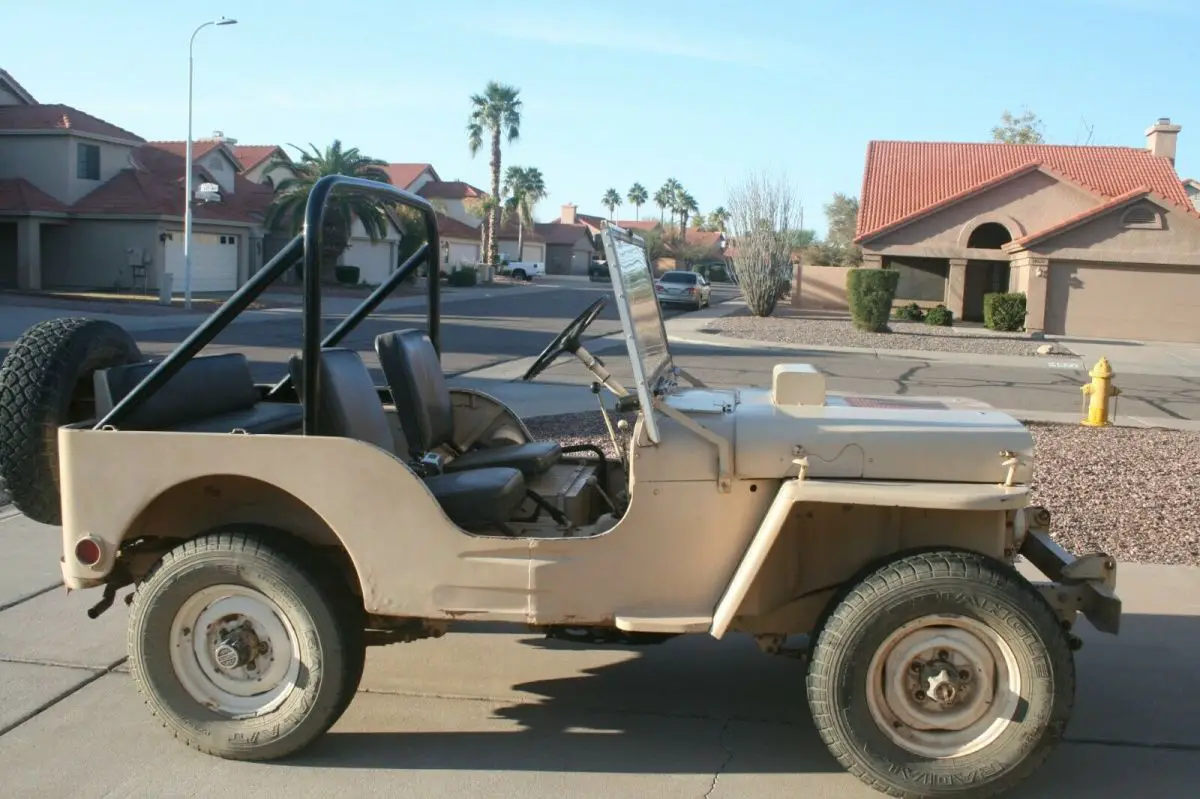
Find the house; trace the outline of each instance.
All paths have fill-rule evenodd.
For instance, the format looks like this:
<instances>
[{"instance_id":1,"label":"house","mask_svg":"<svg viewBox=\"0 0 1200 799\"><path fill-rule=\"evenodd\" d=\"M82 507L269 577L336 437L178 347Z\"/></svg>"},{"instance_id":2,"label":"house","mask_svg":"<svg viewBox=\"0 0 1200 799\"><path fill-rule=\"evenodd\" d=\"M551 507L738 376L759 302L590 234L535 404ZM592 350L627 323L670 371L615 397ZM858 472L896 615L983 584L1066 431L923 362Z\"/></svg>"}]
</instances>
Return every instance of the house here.
<instances>
[{"instance_id":1,"label":"house","mask_svg":"<svg viewBox=\"0 0 1200 799\"><path fill-rule=\"evenodd\" d=\"M0 286L31 290L54 288L158 289L166 273L174 274L174 290L183 288L184 156L147 142L134 133L71 106L40 103L7 73L0 70ZM261 219L271 197L270 189L245 179L239 172L237 158L221 143L213 144L204 162L193 165L195 184L212 183L219 189L194 206L192 291L232 291L261 264Z\"/></svg>"},{"instance_id":2,"label":"house","mask_svg":"<svg viewBox=\"0 0 1200 799\"><path fill-rule=\"evenodd\" d=\"M1194 207L1200 210L1200 180L1193 179L1189 178L1182 181L1184 185L1185 190L1192 202Z\"/></svg>"},{"instance_id":3,"label":"house","mask_svg":"<svg viewBox=\"0 0 1200 799\"><path fill-rule=\"evenodd\" d=\"M855 241L863 247L864 266L899 270L898 300L944 302L960 319L981 321L986 292L1015 291L1027 294L1026 330L1071 336L1200 342L1200 216L1173 165L1180 126L1161 118L1146 131L1146 148L1128 147L872 141L868 146Z\"/></svg>"}]
</instances>

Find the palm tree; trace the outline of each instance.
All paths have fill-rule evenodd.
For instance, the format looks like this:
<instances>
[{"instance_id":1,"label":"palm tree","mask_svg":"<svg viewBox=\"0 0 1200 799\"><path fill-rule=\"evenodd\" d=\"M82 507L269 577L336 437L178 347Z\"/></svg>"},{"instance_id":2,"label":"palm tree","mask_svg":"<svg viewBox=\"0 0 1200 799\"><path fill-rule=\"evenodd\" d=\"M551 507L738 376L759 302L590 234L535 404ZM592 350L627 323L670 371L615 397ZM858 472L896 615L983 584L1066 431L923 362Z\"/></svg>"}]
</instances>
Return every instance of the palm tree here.
<instances>
[{"instance_id":1,"label":"palm tree","mask_svg":"<svg viewBox=\"0 0 1200 799\"><path fill-rule=\"evenodd\" d=\"M689 217L694 221L701 216L697 202L690 193L685 191L680 198L680 203L681 221L684 228L688 227Z\"/></svg>"},{"instance_id":2,"label":"palm tree","mask_svg":"<svg viewBox=\"0 0 1200 799\"><path fill-rule=\"evenodd\" d=\"M362 155L357 148L344 149L341 141L335 139L323 152L310 142L311 152L290 144L300 155L299 160L284 162L277 155L267 171L281 165L289 168L297 175L279 182L263 223L267 229L286 228L294 235L302 229L309 194L317 181L329 175L346 175L390 184L390 178L384 169L388 162ZM386 239L390 217L381 202L363 195L338 192L332 195L327 203L321 237L320 272L323 279L331 278L336 262L349 246L353 223L356 218L372 241Z\"/></svg>"},{"instance_id":3,"label":"palm tree","mask_svg":"<svg viewBox=\"0 0 1200 799\"><path fill-rule=\"evenodd\" d=\"M604 207L608 208L611 222L616 220L613 220L615 210L621 203L621 197L615 189L611 188L604 193L601 203Z\"/></svg>"},{"instance_id":4,"label":"palm tree","mask_svg":"<svg viewBox=\"0 0 1200 799\"><path fill-rule=\"evenodd\" d=\"M665 210L672 205L673 195L664 186L657 191L653 198L654 203L660 208L660 224L665 224Z\"/></svg>"},{"instance_id":5,"label":"palm tree","mask_svg":"<svg viewBox=\"0 0 1200 799\"><path fill-rule=\"evenodd\" d=\"M501 166L501 142L502 134L510 144L518 140L521 121L522 102L518 97L519 89L493 81L489 81L483 94L472 95L471 100L472 107L467 128L470 153L474 157L482 146L485 133L490 134L491 144L491 159L492 197L500 198ZM497 263L497 233L499 226L500 207L491 208L485 261L493 265Z\"/></svg>"},{"instance_id":6,"label":"palm tree","mask_svg":"<svg viewBox=\"0 0 1200 799\"><path fill-rule=\"evenodd\" d=\"M483 193L478 197L465 199L463 203L465 211L470 214L482 220L479 226L480 238L480 249L479 256L481 261L486 261L485 257L488 241L488 232L490 228L490 221L492 214L501 205L490 195Z\"/></svg>"},{"instance_id":7,"label":"palm tree","mask_svg":"<svg viewBox=\"0 0 1200 799\"><path fill-rule=\"evenodd\" d=\"M708 224L714 230L719 232L724 231L730 217L729 212L723 206L719 206L709 213L709 219Z\"/></svg>"},{"instance_id":8,"label":"palm tree","mask_svg":"<svg viewBox=\"0 0 1200 799\"><path fill-rule=\"evenodd\" d=\"M635 219L640 217L640 207L648 201L649 197L646 188L636 181L628 191L627 199L630 203L635 205Z\"/></svg>"},{"instance_id":9,"label":"palm tree","mask_svg":"<svg viewBox=\"0 0 1200 799\"><path fill-rule=\"evenodd\" d=\"M533 209L537 202L546 197L546 189L544 179L540 170L535 167L510 166L506 172L503 187L510 197L505 203L507 212L515 213L518 221L518 260L523 260L523 231L525 226L534 224L532 215Z\"/></svg>"}]
</instances>

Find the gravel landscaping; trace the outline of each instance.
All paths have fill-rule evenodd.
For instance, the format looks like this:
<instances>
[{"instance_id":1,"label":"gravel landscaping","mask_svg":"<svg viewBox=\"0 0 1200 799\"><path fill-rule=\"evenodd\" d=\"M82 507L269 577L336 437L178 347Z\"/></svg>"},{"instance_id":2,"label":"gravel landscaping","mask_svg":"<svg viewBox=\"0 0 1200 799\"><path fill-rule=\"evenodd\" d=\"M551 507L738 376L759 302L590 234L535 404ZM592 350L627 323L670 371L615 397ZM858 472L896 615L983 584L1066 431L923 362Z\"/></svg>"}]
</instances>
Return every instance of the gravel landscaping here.
<instances>
[{"instance_id":1,"label":"gravel landscaping","mask_svg":"<svg viewBox=\"0 0 1200 799\"><path fill-rule=\"evenodd\" d=\"M1200 566L1200 433L1171 430L1117 427L1096 429L1075 425L1028 423L1035 439L1034 502L1051 510L1053 536L1062 546L1077 554L1103 550L1121 561L1175 565ZM536 438L555 438L565 443L596 443L609 455L615 455L599 411L538 417L525 420Z\"/></svg>"},{"instance_id":2,"label":"gravel landscaping","mask_svg":"<svg viewBox=\"0 0 1200 799\"><path fill-rule=\"evenodd\" d=\"M895 320L889 321L890 333L870 333L856 329L848 318L825 313L801 313L780 306L772 317L754 317L744 307L727 316L712 319L701 332L772 343L829 347L954 352L990 355L1038 356L1037 349L1048 342L1031 338L1026 332L996 332L979 326L932 327L922 322ZM1054 344L1056 354L1072 354L1060 345Z\"/></svg>"}]
</instances>

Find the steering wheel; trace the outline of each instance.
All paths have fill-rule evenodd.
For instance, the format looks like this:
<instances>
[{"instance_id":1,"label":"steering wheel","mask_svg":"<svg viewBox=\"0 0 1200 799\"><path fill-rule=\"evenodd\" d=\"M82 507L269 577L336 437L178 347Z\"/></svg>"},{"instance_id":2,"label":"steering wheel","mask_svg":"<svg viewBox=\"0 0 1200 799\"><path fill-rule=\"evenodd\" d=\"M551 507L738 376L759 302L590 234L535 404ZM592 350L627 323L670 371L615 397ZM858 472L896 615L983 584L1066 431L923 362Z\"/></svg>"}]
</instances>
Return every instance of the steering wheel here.
<instances>
[{"instance_id":1,"label":"steering wheel","mask_svg":"<svg viewBox=\"0 0 1200 799\"><path fill-rule=\"evenodd\" d=\"M593 322L607 302L607 295L603 295L589 306L571 322L551 341L525 373L522 379L527 382L533 379L547 368L563 352L575 353L580 345L580 337Z\"/></svg>"}]
</instances>

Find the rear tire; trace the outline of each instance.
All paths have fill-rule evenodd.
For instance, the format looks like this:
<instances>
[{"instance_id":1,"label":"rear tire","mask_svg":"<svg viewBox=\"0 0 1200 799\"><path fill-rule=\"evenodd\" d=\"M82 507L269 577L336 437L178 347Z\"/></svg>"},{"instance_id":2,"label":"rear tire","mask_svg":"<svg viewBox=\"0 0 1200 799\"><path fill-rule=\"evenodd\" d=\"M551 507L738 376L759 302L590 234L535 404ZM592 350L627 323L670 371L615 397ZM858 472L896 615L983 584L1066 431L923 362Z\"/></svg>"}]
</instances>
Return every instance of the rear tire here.
<instances>
[{"instance_id":1,"label":"rear tire","mask_svg":"<svg viewBox=\"0 0 1200 799\"><path fill-rule=\"evenodd\" d=\"M524 270L519 269L512 272L512 276L515 280L519 280L523 281L527 280L526 274Z\"/></svg>"},{"instance_id":2,"label":"rear tire","mask_svg":"<svg viewBox=\"0 0 1200 799\"><path fill-rule=\"evenodd\" d=\"M0 367L0 491L8 491L15 506L30 518L48 525L62 524L57 434L59 426L92 418L95 413L93 374L97 370L142 361L142 354L133 339L122 327L107 321L78 317L46 320L29 327L15 343Z\"/></svg>"},{"instance_id":3,"label":"rear tire","mask_svg":"<svg viewBox=\"0 0 1200 799\"><path fill-rule=\"evenodd\" d=\"M195 749L222 758L253 761L274 760L298 752L326 732L346 710L361 677L363 658L361 631L347 615L348 597L338 596L334 583L285 547L269 546L261 537L243 533L217 533L193 539L168 552L137 589L129 622L128 639L130 672L151 711L174 736Z\"/></svg>"},{"instance_id":4,"label":"rear tire","mask_svg":"<svg viewBox=\"0 0 1200 799\"><path fill-rule=\"evenodd\" d=\"M1075 686L1074 660L1066 637L1049 603L1008 565L975 553L943 551L904 556L875 570L846 594L828 618L814 648L807 681L809 703L817 729L829 749L845 768L874 789L895 797L990 797L1012 788L1034 772L1061 739L1072 710Z\"/></svg>"}]
</instances>

